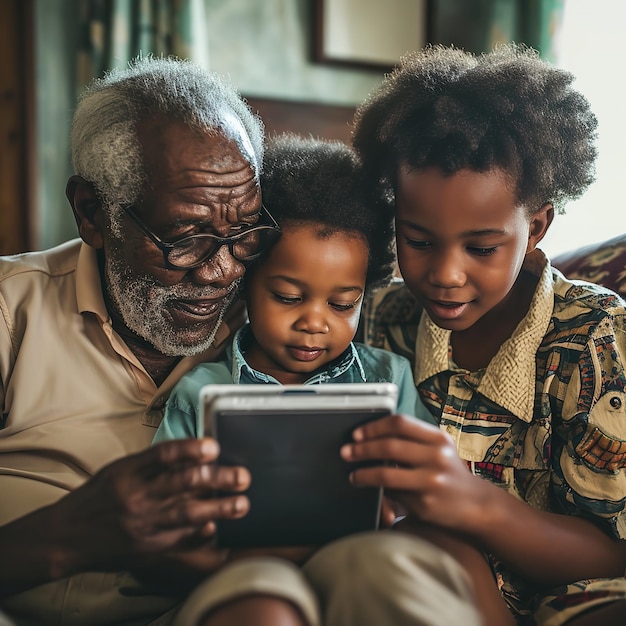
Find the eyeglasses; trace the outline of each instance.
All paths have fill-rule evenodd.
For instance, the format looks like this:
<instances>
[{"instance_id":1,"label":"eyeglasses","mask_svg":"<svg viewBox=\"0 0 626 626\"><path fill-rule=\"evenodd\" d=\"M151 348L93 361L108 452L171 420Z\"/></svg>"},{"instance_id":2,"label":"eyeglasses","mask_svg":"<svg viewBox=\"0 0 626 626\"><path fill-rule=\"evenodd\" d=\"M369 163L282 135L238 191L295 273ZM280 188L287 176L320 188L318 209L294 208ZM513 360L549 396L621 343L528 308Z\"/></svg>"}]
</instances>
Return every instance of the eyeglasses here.
<instances>
[{"instance_id":1,"label":"eyeglasses","mask_svg":"<svg viewBox=\"0 0 626 626\"><path fill-rule=\"evenodd\" d=\"M130 206L123 207L126 212L143 232L163 253L165 266L169 269L189 269L199 266L213 257L224 245L228 246L230 254L239 261L248 262L260 257L269 246L276 241L280 233L280 228L267 209L262 204L258 220L264 222L244 229L234 235L227 237L221 237L207 233L203 233L187 236L173 242L164 242L147 227Z\"/></svg>"}]
</instances>

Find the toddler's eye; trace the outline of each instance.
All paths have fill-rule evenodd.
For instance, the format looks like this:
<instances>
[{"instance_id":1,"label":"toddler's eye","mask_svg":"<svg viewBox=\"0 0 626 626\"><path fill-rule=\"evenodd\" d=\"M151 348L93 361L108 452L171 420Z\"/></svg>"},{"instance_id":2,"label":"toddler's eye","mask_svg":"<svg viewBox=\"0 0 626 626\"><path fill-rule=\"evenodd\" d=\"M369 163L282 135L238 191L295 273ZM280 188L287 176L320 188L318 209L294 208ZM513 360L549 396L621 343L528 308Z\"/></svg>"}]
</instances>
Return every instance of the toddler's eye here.
<instances>
[{"instance_id":1,"label":"toddler's eye","mask_svg":"<svg viewBox=\"0 0 626 626\"><path fill-rule=\"evenodd\" d=\"M494 254L497 250L497 246L492 247L468 247L468 250L473 254L480 256L490 256Z\"/></svg>"},{"instance_id":2,"label":"toddler's eye","mask_svg":"<svg viewBox=\"0 0 626 626\"><path fill-rule=\"evenodd\" d=\"M431 246L430 242L423 240L418 240L406 239L406 244L410 247L415 249L422 250L427 248Z\"/></svg>"},{"instance_id":3,"label":"toddler's eye","mask_svg":"<svg viewBox=\"0 0 626 626\"><path fill-rule=\"evenodd\" d=\"M289 296L276 293L273 293L273 296L278 302L289 305L292 304L296 304L301 301L301 298L297 296Z\"/></svg>"},{"instance_id":4,"label":"toddler's eye","mask_svg":"<svg viewBox=\"0 0 626 626\"><path fill-rule=\"evenodd\" d=\"M329 306L338 311L347 311L352 309L356 306L357 302L345 303L337 303L329 302Z\"/></svg>"}]
</instances>

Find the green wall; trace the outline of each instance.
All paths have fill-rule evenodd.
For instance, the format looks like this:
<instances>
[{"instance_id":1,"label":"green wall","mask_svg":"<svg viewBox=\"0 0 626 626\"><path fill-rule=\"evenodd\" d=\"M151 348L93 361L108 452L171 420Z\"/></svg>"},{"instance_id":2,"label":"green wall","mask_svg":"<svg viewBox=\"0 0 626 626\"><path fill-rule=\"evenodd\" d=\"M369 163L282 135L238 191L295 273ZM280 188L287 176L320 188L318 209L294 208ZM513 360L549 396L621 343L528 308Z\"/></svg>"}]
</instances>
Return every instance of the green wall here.
<instances>
[{"instance_id":1,"label":"green wall","mask_svg":"<svg viewBox=\"0 0 626 626\"><path fill-rule=\"evenodd\" d=\"M377 71L338 67L314 63L311 58L312 40L314 30L312 4L309 0L204 0L207 19L208 44L210 68L229 78L242 94L250 96L355 106L382 80L382 73ZM40 174L37 212L39 240L35 242L35 248L45 248L76 236L75 224L64 194L67 178L72 173L69 154L69 133L71 117L75 101L76 52L78 48L79 16L80 4L78 0L35 0L36 62L37 90L36 98L38 167Z\"/></svg>"}]
</instances>

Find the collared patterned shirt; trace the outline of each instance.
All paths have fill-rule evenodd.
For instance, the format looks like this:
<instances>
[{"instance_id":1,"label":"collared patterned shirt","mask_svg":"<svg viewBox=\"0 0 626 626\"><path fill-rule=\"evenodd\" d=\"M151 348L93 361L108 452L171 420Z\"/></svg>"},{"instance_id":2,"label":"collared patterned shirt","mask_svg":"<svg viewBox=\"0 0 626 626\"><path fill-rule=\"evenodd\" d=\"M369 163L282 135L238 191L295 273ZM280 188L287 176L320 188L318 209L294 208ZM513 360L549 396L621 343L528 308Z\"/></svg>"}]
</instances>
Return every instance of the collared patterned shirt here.
<instances>
[{"instance_id":1,"label":"collared patterned shirt","mask_svg":"<svg viewBox=\"0 0 626 626\"><path fill-rule=\"evenodd\" d=\"M365 335L370 344L397 352L412 361L416 386L422 399L442 428L455 440L458 454L475 474L493 482L539 510L580 516L593 521L612 537L626 539L626 312L626 303L607 289L588 283L568 280L550 265L540 250L529 254L523 269L538 276L538 284L528 313L486 368L474 373L455 366L448 331L436 326L400 281L376 295L366 314ZM597 603L626 597L626 579L582 581L554 590L541 589L514 575L502 564L492 559L500 589L512 609L519 614L532 614L540 625L557 625Z\"/></svg>"},{"instance_id":2,"label":"collared patterned shirt","mask_svg":"<svg viewBox=\"0 0 626 626\"><path fill-rule=\"evenodd\" d=\"M251 367L245 359L245 346L250 334L250 328L247 324L237 332L231 346L226 352L224 360L216 363L205 363L198 366L183 378L174 389L168 401L164 418L154 439L155 443L164 440L199 436L201 428L199 421L200 409L199 404L200 390L206 384L280 384L275 378ZM399 387L398 412L417 416L434 424L432 417L418 398L409 361L394 353L353 342L341 356L326 367L312 375L304 384L380 382L393 382Z\"/></svg>"}]
</instances>

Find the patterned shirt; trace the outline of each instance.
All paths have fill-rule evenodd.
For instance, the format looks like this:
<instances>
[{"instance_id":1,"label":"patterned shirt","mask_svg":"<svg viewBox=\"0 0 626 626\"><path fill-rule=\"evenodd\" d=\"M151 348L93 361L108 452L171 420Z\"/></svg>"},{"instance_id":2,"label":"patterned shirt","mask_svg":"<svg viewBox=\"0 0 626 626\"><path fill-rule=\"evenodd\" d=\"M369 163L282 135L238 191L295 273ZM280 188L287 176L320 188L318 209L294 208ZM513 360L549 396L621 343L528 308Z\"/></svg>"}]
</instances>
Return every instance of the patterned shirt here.
<instances>
[{"instance_id":1,"label":"patterned shirt","mask_svg":"<svg viewBox=\"0 0 626 626\"><path fill-rule=\"evenodd\" d=\"M541 510L579 516L593 521L612 537L626 539L626 392L626 303L610 290L589 283L568 280L549 264L539 249L527 256L523 270L535 274L539 279L528 313L486 368L473 373L455 366L450 341L450 332L435 325L400 280L376 296L366 315L365 333L367 342L402 354L413 363L415 382L422 399L442 428L455 440L458 454L476 474L500 486L516 497ZM583 581L554 590L541 589L522 580L493 558L494 569L502 592L509 605L518 613L533 613L540 624L559 624L597 602L626 597L626 579Z\"/></svg>"}]
</instances>

